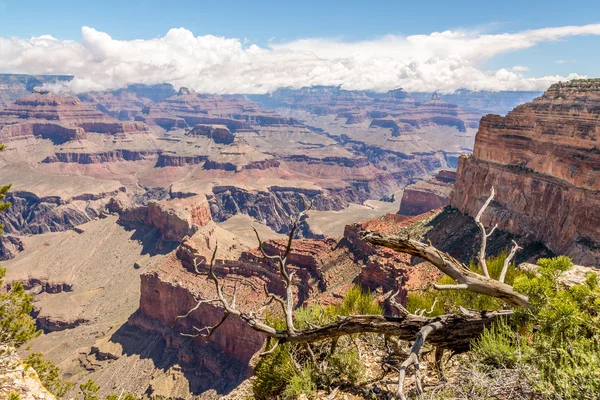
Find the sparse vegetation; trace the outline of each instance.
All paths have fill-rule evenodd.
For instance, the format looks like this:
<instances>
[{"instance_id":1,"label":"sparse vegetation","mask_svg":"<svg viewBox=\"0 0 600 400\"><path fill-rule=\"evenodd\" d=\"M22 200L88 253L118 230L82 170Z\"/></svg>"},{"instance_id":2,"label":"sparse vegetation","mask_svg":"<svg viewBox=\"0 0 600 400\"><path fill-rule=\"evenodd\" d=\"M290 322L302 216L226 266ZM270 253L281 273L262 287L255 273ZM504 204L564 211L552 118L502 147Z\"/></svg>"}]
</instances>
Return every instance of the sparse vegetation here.
<instances>
[{"instance_id":1,"label":"sparse vegetation","mask_svg":"<svg viewBox=\"0 0 600 400\"><path fill-rule=\"evenodd\" d=\"M443 398L460 397L461 393L475 393L474 399L491 398L501 392L505 394L512 393L512 398L563 399L596 399L600 389L600 289L596 273L591 273L584 283L567 288L558 282L558 277L573 266L568 257L557 257L550 259L539 259L537 273L523 273L515 279L514 285L517 290L528 295L532 304L530 308L519 308L511 320L498 322L488 329L473 343L472 350L462 364L460 378L448 387Z\"/></svg>"},{"instance_id":2,"label":"sparse vegetation","mask_svg":"<svg viewBox=\"0 0 600 400\"><path fill-rule=\"evenodd\" d=\"M32 367L37 373L43 386L58 398L62 398L68 391L72 389L73 385L72 383L62 381L60 377L60 369L52 361L44 359L42 353L31 353L24 361L25 365Z\"/></svg>"},{"instance_id":3,"label":"sparse vegetation","mask_svg":"<svg viewBox=\"0 0 600 400\"><path fill-rule=\"evenodd\" d=\"M308 344L298 344L286 343L277 347L274 351L261 359L255 369L256 380L253 386L254 395L258 399L270 399L279 397L283 399L296 399L299 394L312 395L319 389L328 389L359 384L364 368L360 360L354 337L346 337ZM322 307L318 305L300 308L295 311L296 326L300 329L306 329L312 326L322 326L337 319L337 316L358 315L380 315L383 310L370 293L364 292L358 287L353 287L346 295L342 303ZM285 328L285 321L279 317L271 317L269 322L272 326Z\"/></svg>"},{"instance_id":4,"label":"sparse vegetation","mask_svg":"<svg viewBox=\"0 0 600 400\"><path fill-rule=\"evenodd\" d=\"M419 310L427 310L427 316L434 316L458 312L460 306L475 310L497 310L502 309L504 303L500 300L496 298L463 290L449 291L439 291L429 287L427 290L410 292L408 296L407 309L412 312ZM508 250L505 250L496 256L487 259L487 267L491 278L497 279L500 276L505 260L508 255ZM508 268L505 280L506 283L512 285L516 277L522 274L513 263ZM442 276L437 283L438 285L453 284L457 283L448 276ZM482 271L472 260L469 266L470 270L475 272L481 275ZM433 312L429 312L433 306Z\"/></svg>"}]
</instances>

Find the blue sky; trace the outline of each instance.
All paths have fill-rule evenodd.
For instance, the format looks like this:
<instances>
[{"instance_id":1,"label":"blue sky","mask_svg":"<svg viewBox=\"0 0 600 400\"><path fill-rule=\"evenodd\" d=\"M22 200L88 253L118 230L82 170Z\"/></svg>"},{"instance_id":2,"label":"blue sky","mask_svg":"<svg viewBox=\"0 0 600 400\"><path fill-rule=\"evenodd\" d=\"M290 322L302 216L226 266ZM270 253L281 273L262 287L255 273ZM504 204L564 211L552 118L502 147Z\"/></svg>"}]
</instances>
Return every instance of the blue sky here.
<instances>
[{"instance_id":1,"label":"blue sky","mask_svg":"<svg viewBox=\"0 0 600 400\"><path fill-rule=\"evenodd\" d=\"M572 5L563 1L505 0L498 2L472 1L323 1L169 1L110 0L98 1L28 1L0 0L0 38L15 38L27 39L33 36L49 35L61 40L82 41L82 27L87 26L106 33L116 40L152 39L165 36L170 29L183 27L197 36L212 35L239 39L244 46L255 44L263 48L307 38L326 38L345 43L376 39L386 35L408 36L449 30L477 32L485 34L513 33L550 27L596 24L600 23L600 1L580 1ZM600 77L600 35L590 36L570 36L550 41L545 41L528 48L499 53L478 62L478 68L495 71L516 66L526 66L529 70L520 72L526 78L575 73Z\"/></svg>"}]
</instances>

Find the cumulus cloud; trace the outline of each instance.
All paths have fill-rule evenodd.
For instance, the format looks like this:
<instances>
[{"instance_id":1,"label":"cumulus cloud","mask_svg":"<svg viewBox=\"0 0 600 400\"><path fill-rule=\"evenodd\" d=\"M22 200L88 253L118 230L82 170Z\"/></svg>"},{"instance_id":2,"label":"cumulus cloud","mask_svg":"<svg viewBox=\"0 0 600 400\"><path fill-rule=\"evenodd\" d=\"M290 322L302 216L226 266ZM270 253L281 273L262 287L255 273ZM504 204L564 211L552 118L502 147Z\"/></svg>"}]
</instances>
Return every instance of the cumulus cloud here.
<instances>
[{"instance_id":1,"label":"cumulus cloud","mask_svg":"<svg viewBox=\"0 0 600 400\"><path fill-rule=\"evenodd\" d=\"M543 90L552 82L580 77L576 75L527 78L522 73L529 69L521 66L493 71L484 69L484 62L500 54L530 48L540 43L584 35L600 35L600 25L569 26L490 35L464 31L435 32L427 35L398 36L391 35L372 40L352 42L318 38L306 39L260 47L243 39L196 35L184 28L172 29L163 37L146 40L118 41L108 34L83 26L81 41L59 40L47 35L25 39L0 37L0 71L36 74L70 74L76 76L67 88L77 92L122 87L131 83L172 83L175 87L186 86L202 92L221 93L266 93L281 87L298 87L316 85L340 85L346 89L383 91L399 87L412 91L452 91L459 88L478 90Z\"/></svg>"}]
</instances>

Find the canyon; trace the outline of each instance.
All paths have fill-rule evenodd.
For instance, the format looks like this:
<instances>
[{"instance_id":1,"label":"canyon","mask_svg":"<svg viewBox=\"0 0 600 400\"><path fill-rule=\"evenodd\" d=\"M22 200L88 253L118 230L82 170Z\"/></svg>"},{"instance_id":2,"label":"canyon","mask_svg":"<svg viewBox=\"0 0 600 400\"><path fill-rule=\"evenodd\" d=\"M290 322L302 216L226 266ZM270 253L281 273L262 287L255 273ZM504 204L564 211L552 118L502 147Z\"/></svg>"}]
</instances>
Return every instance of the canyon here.
<instances>
[{"instance_id":1,"label":"canyon","mask_svg":"<svg viewBox=\"0 0 600 400\"><path fill-rule=\"evenodd\" d=\"M364 229L406 233L431 243L467 263L478 249L478 229L471 217L493 185L499 194L484 222L501 226L490 240L489 254L498 254L515 239L524 248L517 259L518 263L565 250L582 262L597 263L592 255L597 237L594 212L581 202L597 200L596 159L598 87L562 85L503 116L485 115L489 110L502 113L516 101L531 100L537 93L458 93L454 95L407 93L402 88L383 93L344 90L334 87L280 89L268 95L213 95L168 85L132 85L116 90L75 94L49 92L40 78L10 78L0 92L0 139L7 147L0 155L1 184L13 183L8 199L14 205L0 216L5 228L0 250L8 281L20 280L35 297L34 314L43 333L30 346L58 363L66 378L77 383L91 378L101 385L104 394L123 391L146 397L161 396L185 399L226 394L249 376L265 339L236 318L227 319L211 339L185 336L220 321L224 309L215 303L205 303L185 319L175 319L189 311L198 300L214 298L215 288L202 274L218 242L216 272L229 293L236 286L238 303L245 312L259 309L265 300L263 286L280 295L284 291L275 266L261 257L252 226L259 232L268 255L282 252L291 219L312 203L312 208L302 220L288 261L295 274L296 305L336 303L354 284L373 291L378 297L400 288L398 301L406 301L407 292L437 280L440 272L420 260L361 242L359 232ZM542 224L531 210L546 200L560 209L574 214L558 228ZM569 201L557 197L565 187L569 190ZM543 227L539 236L529 233L538 225Z\"/></svg>"}]
</instances>

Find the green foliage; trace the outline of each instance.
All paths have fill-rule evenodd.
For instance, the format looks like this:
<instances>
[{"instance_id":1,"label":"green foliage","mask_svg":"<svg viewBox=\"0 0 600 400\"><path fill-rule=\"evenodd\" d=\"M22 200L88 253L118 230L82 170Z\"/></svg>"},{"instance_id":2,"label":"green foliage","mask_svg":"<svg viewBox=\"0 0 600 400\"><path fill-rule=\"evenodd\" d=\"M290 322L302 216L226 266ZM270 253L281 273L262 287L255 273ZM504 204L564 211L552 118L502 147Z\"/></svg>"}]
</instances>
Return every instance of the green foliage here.
<instances>
[{"instance_id":1,"label":"green foliage","mask_svg":"<svg viewBox=\"0 0 600 400\"><path fill-rule=\"evenodd\" d=\"M576 399L595 398L595 394L600 393L600 290L597 274L591 273L584 283L567 288L560 284L557 280L560 274L572 267L571 260L565 257L538 260L538 270L536 274L523 274L515 279L514 288L530 298L531 308L517 310L512 327L504 322L499 323L483 334L473 347L473 354L477 361L490 368L515 368L533 370L538 379L532 382L535 392L549 398L564 399Z\"/></svg>"},{"instance_id":2,"label":"green foliage","mask_svg":"<svg viewBox=\"0 0 600 400\"><path fill-rule=\"evenodd\" d=\"M24 360L25 364L33 368L37 373L44 387L58 398L62 398L74 386L69 382L63 382L60 378L60 370L52 361L43 359L43 355L40 353L32 353Z\"/></svg>"},{"instance_id":3,"label":"green foliage","mask_svg":"<svg viewBox=\"0 0 600 400\"><path fill-rule=\"evenodd\" d=\"M39 335L34 321L29 314L33 308L33 300L31 296L26 293L21 283L17 282L13 282L9 290L5 293L0 293L0 344L6 348L19 348L25 343ZM6 270L0 267L0 288L4 283L3 279L6 275Z\"/></svg>"},{"instance_id":4,"label":"green foliage","mask_svg":"<svg viewBox=\"0 0 600 400\"><path fill-rule=\"evenodd\" d=\"M100 388L93 380L89 379L88 381L83 384L79 386L81 397L84 400L98 400L98 393L100 389Z\"/></svg>"},{"instance_id":5,"label":"green foliage","mask_svg":"<svg viewBox=\"0 0 600 400\"><path fill-rule=\"evenodd\" d=\"M291 344L285 344L277 348L274 352L267 356L262 358L257 365L254 371L256 379L253 385L253 391L255 396L259 399L267 399L276 394L282 393L286 388L292 379L299 371L295 368L291 353ZM269 340L267 346L273 345Z\"/></svg>"},{"instance_id":6,"label":"green foliage","mask_svg":"<svg viewBox=\"0 0 600 400\"><path fill-rule=\"evenodd\" d=\"M527 345L524 338L512 330L512 329L505 320L501 320L500 322L485 330L481 336L472 345L473 354L483 363L492 367L499 368L514 368L517 364L530 349Z\"/></svg>"},{"instance_id":7,"label":"green foliage","mask_svg":"<svg viewBox=\"0 0 600 400\"><path fill-rule=\"evenodd\" d=\"M281 399L292 400L297 399L301 394L310 395L314 395L317 390L317 386L315 382L315 373L313 365L308 364L297 373L292 376L281 395Z\"/></svg>"},{"instance_id":8,"label":"green foliage","mask_svg":"<svg viewBox=\"0 0 600 400\"><path fill-rule=\"evenodd\" d=\"M307 346L286 343L276 348L273 352L260 360L254 371L256 379L253 385L253 394L258 399L295 399L301 394L312 395L319 389L337 386L348 386L359 382L364 370L353 337L338 338L334 346L331 341L311 344L309 353ZM313 325L324 325L337 320L337 316L360 315L376 315L382 313L382 309L370 293L364 293L360 287L350 289L341 303L323 307L318 305L296 309L294 319L296 329L305 329ZM269 324L279 329L285 329L285 320L271 316L268 320ZM267 343L267 349L273 345L272 340Z\"/></svg>"},{"instance_id":9,"label":"green foliage","mask_svg":"<svg viewBox=\"0 0 600 400\"><path fill-rule=\"evenodd\" d=\"M407 309L412 312L419 310L426 310L428 316L435 316L444 314L457 312L460 306L476 310L497 310L503 308L503 302L498 299L464 290L453 290L439 291L432 288L421 292L412 292L408 294ZM504 250L498 256L487 259L488 272L492 278L496 279L500 276L508 251ZM515 281L516 277L524 273L516 270L515 265L511 264L508 269L505 279L506 284L511 284ZM441 285L448 284L456 284L456 282L447 276L443 276L437 283ZM478 273L482 273L481 269L472 262L468 268ZM429 313L434 304L433 312Z\"/></svg>"},{"instance_id":10,"label":"green foliage","mask_svg":"<svg viewBox=\"0 0 600 400\"><path fill-rule=\"evenodd\" d=\"M327 378L329 385L339 385L344 383L344 381L352 382L356 382L360 380L360 378L364 371L364 367L360 360L359 355L357 350L352 348L329 355L327 358L328 363Z\"/></svg>"},{"instance_id":11,"label":"green foliage","mask_svg":"<svg viewBox=\"0 0 600 400\"><path fill-rule=\"evenodd\" d=\"M15 392L11 392L8 397L8 400L20 400L20 396L19 394Z\"/></svg>"},{"instance_id":12,"label":"green foliage","mask_svg":"<svg viewBox=\"0 0 600 400\"><path fill-rule=\"evenodd\" d=\"M108 395L106 399L107 400L138 400L138 398L132 394L127 393L127 394L118 395L114 394Z\"/></svg>"}]
</instances>

